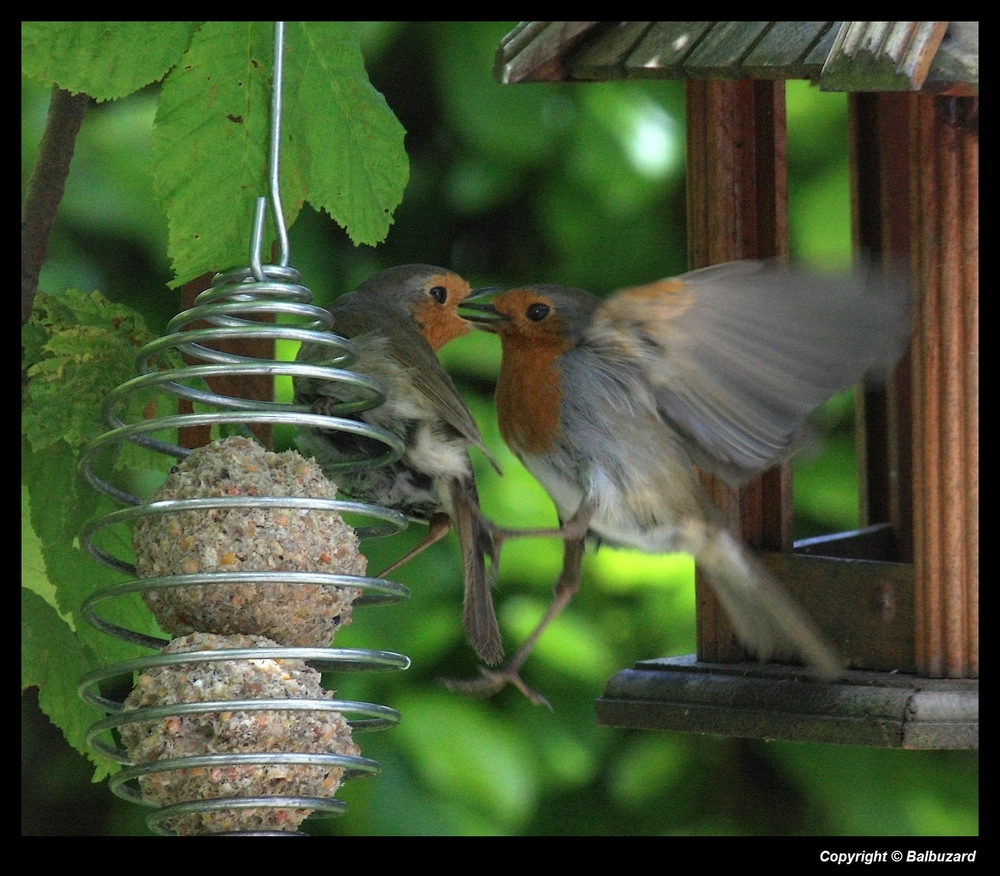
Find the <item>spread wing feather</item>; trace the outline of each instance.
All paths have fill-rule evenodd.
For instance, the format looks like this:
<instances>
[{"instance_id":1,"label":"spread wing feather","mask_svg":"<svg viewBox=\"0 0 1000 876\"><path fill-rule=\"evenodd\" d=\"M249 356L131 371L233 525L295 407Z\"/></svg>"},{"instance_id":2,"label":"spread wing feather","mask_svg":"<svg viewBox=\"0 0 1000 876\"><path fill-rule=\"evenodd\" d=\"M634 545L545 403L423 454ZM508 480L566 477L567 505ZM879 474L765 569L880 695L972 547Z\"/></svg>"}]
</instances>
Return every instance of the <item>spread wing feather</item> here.
<instances>
[{"instance_id":1,"label":"spread wing feather","mask_svg":"<svg viewBox=\"0 0 1000 876\"><path fill-rule=\"evenodd\" d=\"M826 276L770 262L742 261L705 268L676 278L621 291L599 306L585 340L590 344L612 346L637 361L652 386L660 414L691 440L697 463L736 482L773 464L794 451L796 439L808 415L829 397L898 360L910 333L911 317L906 284L898 280L884 281L872 270L861 268L846 277Z\"/></svg>"}]
</instances>

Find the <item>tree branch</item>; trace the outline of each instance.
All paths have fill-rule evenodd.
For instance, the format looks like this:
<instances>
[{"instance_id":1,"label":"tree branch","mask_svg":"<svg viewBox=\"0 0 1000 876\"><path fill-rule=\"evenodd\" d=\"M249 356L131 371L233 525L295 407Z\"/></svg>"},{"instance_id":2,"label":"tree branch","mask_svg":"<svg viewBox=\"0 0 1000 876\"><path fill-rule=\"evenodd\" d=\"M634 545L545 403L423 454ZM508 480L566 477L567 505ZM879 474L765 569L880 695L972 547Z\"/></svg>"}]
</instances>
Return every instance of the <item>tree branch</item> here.
<instances>
[{"instance_id":1,"label":"tree branch","mask_svg":"<svg viewBox=\"0 0 1000 876\"><path fill-rule=\"evenodd\" d=\"M35 166L28 187L22 211L22 326L30 317L41 268L47 254L52 228L63 195L76 140L90 97L83 93L74 95L58 87L54 87L45 131L41 140Z\"/></svg>"}]
</instances>

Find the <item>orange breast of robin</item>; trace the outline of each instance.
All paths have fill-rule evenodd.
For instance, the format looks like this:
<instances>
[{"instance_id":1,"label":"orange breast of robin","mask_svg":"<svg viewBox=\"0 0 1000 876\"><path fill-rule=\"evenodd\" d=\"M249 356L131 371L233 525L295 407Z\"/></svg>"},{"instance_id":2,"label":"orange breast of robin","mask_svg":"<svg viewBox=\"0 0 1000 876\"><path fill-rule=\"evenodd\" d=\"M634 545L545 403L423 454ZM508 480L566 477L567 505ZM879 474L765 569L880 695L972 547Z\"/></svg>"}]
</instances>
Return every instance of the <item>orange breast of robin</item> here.
<instances>
[{"instance_id":1,"label":"orange breast of robin","mask_svg":"<svg viewBox=\"0 0 1000 876\"><path fill-rule=\"evenodd\" d=\"M563 350L552 347L536 347L510 339L501 338L504 342L501 367L496 390L497 417L501 435L506 444L514 450L529 453L539 453L550 449L559 426L561 401L563 392L557 359Z\"/></svg>"}]
</instances>

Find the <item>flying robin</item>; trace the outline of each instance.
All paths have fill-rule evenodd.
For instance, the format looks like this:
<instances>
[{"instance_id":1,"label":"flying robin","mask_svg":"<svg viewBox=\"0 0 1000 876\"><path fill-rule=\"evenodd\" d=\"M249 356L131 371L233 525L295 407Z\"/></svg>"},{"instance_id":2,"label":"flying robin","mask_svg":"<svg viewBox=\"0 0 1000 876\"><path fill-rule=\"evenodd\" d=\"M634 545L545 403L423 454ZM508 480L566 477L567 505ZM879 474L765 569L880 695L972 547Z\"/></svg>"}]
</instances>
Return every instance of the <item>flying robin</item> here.
<instances>
[{"instance_id":1,"label":"flying robin","mask_svg":"<svg viewBox=\"0 0 1000 876\"><path fill-rule=\"evenodd\" d=\"M388 393L384 404L352 416L396 434L406 447L398 461L381 467L335 469L333 462L363 458L367 452L381 453L384 448L372 439L345 432L302 430L298 442L301 449L318 460L348 496L395 509L430 526L428 536L420 545L380 574L387 575L454 528L461 546L465 585L463 620L468 639L483 660L496 664L503 656L502 640L493 607L491 589L497 558L489 521L482 516L469 451L471 445L483 452L498 471L499 467L485 446L474 418L435 355L446 343L468 333L472 326L456 313L457 306L473 293L468 283L457 274L439 267L418 264L394 267L376 274L359 288L338 298L330 309L334 317L334 331L354 341L361 353L350 369L377 380ZM295 399L319 413L332 413L337 403L347 400L339 384L307 378L295 378ZM329 355L318 345L303 345L297 359L315 363ZM487 573L485 557L490 556L491 572Z\"/></svg>"},{"instance_id":2,"label":"flying robin","mask_svg":"<svg viewBox=\"0 0 1000 876\"><path fill-rule=\"evenodd\" d=\"M498 333L503 353L495 395L501 437L554 500L565 540L565 560L551 606L530 637L507 663L476 681L452 683L454 688L489 693L510 682L526 690L517 673L545 628L566 607L578 589L585 538L652 552L690 552L710 580L744 647L761 659L791 650L828 678L837 675L843 662L806 615L727 529L695 471L696 465L736 485L793 454L808 415L831 396L899 358L910 334L909 296L903 283L878 281L871 271L858 270L846 278L825 277L772 262L741 261L714 266L619 292L604 300L582 290L553 285L537 285L504 291L489 303L466 303L461 310L482 329Z\"/></svg>"}]
</instances>

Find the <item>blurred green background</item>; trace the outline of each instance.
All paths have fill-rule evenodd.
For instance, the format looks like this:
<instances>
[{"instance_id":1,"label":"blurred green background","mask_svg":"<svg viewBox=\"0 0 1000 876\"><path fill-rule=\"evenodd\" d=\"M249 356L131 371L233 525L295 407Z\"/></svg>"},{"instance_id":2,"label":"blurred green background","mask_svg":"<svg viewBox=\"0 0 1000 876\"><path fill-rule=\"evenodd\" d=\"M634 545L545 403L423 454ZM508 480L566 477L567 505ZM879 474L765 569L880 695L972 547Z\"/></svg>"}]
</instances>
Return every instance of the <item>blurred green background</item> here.
<instances>
[{"instance_id":1,"label":"blurred green background","mask_svg":"<svg viewBox=\"0 0 1000 876\"><path fill-rule=\"evenodd\" d=\"M534 707L513 689L488 700L467 700L442 688L440 677L473 677L478 669L461 631L462 580L457 544L451 536L396 574L414 595L398 606L362 608L336 644L402 651L414 661L406 673L328 678L342 696L392 705L404 714L399 728L358 737L364 754L381 761L381 776L349 782L340 793L350 808L344 817L307 823L312 834L631 835L971 835L978 834L978 753L923 752L785 743L598 728L593 706L612 674L642 658L692 653L695 649L693 575L689 560L605 549L587 556L581 594L540 642L523 676L552 702L553 711ZM370 77L406 128L411 180L384 245L355 248L329 217L306 209L291 231L291 261L321 304L391 264L423 262L452 267L476 285L545 281L576 285L602 293L686 269L683 88L677 81L500 86L490 74L497 46L515 22L443 23L365 23L364 51ZM167 289L166 222L155 206L148 163L155 88L123 101L92 106L83 127L41 287L97 289L140 310L156 333L177 310L179 296ZM845 97L789 82L788 99L792 253L822 265L845 264L850 258ZM22 834L146 835L143 812L89 781L91 770L39 712L33 690L22 696ZM476 333L447 347L442 355L505 471L502 479L479 457L475 458L485 512L500 523L550 525L556 521L551 503L497 437L491 390L500 358L496 338ZM849 393L825 407L823 442L795 464L796 536L838 531L857 524L852 401ZM519 539L505 548L497 605L509 652L521 641L547 607L562 555L557 542ZM48 105L48 91L22 83L22 188L30 173ZM424 536L416 525L401 536L364 545L373 569L382 567Z\"/></svg>"}]
</instances>

